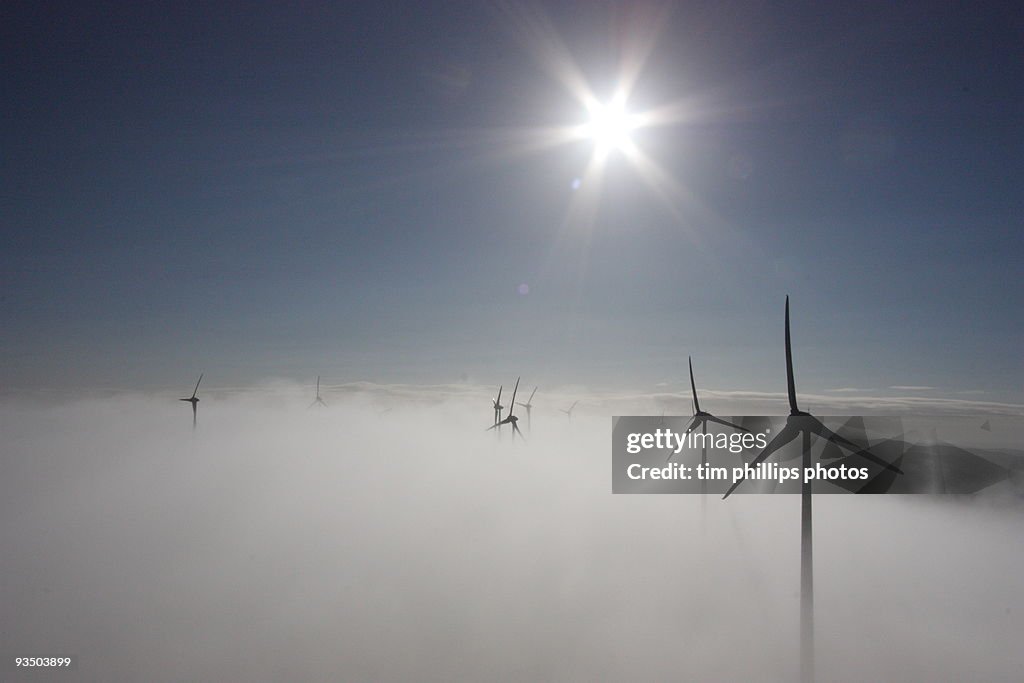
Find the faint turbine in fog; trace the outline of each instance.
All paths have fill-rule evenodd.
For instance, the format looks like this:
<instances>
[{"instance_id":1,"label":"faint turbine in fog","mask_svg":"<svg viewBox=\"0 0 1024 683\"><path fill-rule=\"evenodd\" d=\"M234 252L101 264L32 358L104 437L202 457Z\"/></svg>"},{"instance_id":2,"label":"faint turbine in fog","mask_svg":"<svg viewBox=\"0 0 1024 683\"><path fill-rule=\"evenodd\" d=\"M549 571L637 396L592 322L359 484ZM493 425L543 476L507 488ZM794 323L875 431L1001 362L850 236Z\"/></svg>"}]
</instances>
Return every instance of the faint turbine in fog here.
<instances>
[{"instance_id":1,"label":"faint turbine in fog","mask_svg":"<svg viewBox=\"0 0 1024 683\"><path fill-rule=\"evenodd\" d=\"M498 428L504 424L510 424L513 432L513 441L516 434L525 439L517 424L519 418L514 415L515 399L520 378L517 378L513 394L512 401L510 402L509 415L503 420L494 424L485 431L489 431Z\"/></svg>"},{"instance_id":2,"label":"faint turbine in fog","mask_svg":"<svg viewBox=\"0 0 1024 683\"><path fill-rule=\"evenodd\" d=\"M578 401L574 401L574 403L567 409L559 409L561 412L565 413L570 421L572 416L572 412L578 403Z\"/></svg>"},{"instance_id":3,"label":"faint turbine in fog","mask_svg":"<svg viewBox=\"0 0 1024 683\"><path fill-rule=\"evenodd\" d=\"M308 407L308 409L318 405L322 407L328 407L321 397L320 392L320 377L318 374L317 378L316 393L316 397L312 403Z\"/></svg>"},{"instance_id":4,"label":"faint turbine in fog","mask_svg":"<svg viewBox=\"0 0 1024 683\"><path fill-rule=\"evenodd\" d=\"M531 394L527 402L525 403L520 402L519 405L526 409L528 421L528 427L532 426L532 418L531 414L532 406L532 400L537 390L536 385L535 388Z\"/></svg>"},{"instance_id":5,"label":"faint turbine in fog","mask_svg":"<svg viewBox=\"0 0 1024 683\"><path fill-rule=\"evenodd\" d=\"M499 386L499 391L496 398L492 400L494 413L494 417L493 424L496 425L500 422L501 418L501 413L504 407L500 404L500 400L503 386Z\"/></svg>"},{"instance_id":6,"label":"faint turbine in fog","mask_svg":"<svg viewBox=\"0 0 1024 683\"><path fill-rule=\"evenodd\" d=\"M193 429L196 429L197 413L197 403L201 400L197 398L197 391L203 377L202 372L193 391L192 397L186 398L181 398L180 401L186 401L191 403L193 415Z\"/></svg>"}]
</instances>

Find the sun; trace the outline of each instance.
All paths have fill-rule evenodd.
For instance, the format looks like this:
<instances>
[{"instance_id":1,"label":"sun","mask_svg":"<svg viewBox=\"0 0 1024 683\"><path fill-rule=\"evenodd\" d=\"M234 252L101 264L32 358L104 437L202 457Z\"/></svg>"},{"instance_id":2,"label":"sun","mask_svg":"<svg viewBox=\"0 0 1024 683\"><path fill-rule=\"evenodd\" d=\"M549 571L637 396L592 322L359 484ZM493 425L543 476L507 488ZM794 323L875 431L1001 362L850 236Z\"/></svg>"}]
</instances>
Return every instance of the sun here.
<instances>
[{"instance_id":1,"label":"sun","mask_svg":"<svg viewBox=\"0 0 1024 683\"><path fill-rule=\"evenodd\" d=\"M599 154L603 155L614 150L625 150L630 144L630 133L635 126L633 118L627 110L624 98L618 96L608 103L592 102L587 107L590 119L581 128L581 132L584 137L593 141Z\"/></svg>"}]
</instances>

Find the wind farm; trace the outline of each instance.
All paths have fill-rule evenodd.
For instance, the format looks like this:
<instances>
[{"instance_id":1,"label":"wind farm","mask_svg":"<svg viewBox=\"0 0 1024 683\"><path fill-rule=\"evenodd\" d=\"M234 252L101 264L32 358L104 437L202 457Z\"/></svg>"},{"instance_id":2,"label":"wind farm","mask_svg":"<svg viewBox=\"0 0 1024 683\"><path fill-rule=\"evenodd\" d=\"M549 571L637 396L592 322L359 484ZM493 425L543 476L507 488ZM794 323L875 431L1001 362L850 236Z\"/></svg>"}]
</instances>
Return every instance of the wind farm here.
<instances>
[{"instance_id":1,"label":"wind farm","mask_svg":"<svg viewBox=\"0 0 1024 683\"><path fill-rule=\"evenodd\" d=\"M1024 680L1024 543L1024 298L1022 294L1020 9L1006 3L533 2L139 3L6 2L0 24L4 100L0 272L0 618L3 681L380 681L898 683Z\"/></svg>"}]
</instances>

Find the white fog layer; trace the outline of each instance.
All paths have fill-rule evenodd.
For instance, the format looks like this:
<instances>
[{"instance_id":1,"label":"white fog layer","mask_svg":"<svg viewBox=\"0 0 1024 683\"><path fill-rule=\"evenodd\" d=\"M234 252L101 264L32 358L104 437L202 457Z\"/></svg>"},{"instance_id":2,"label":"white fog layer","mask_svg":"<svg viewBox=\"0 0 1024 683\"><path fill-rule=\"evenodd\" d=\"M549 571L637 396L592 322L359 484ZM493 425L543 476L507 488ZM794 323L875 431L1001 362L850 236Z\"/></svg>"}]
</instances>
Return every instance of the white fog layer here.
<instances>
[{"instance_id":1,"label":"white fog layer","mask_svg":"<svg viewBox=\"0 0 1024 683\"><path fill-rule=\"evenodd\" d=\"M25 680L96 681L702 680L791 681L799 676L799 496L740 496L702 501L698 496L611 495L610 417L583 408L569 420L551 404L519 418L526 442L484 431L492 422L491 402L455 396L429 402L324 394L329 407L306 409L311 397L287 391L281 395L203 396L194 433L189 404L162 397L140 396L87 399L56 405L0 405L2 452L0 487L0 624L4 655L56 654L77 656L76 671L23 674ZM991 497L821 496L813 499L817 668L819 681L1024 681L1024 542L1021 500L1010 493Z\"/></svg>"}]
</instances>

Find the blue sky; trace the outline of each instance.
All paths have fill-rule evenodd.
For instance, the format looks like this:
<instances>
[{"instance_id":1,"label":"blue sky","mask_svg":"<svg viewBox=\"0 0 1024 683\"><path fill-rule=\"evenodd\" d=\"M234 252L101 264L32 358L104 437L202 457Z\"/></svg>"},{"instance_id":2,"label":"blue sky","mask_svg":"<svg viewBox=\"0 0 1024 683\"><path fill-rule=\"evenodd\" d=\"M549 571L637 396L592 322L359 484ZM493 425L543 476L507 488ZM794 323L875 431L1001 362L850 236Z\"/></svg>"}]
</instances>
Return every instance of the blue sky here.
<instances>
[{"instance_id":1,"label":"blue sky","mask_svg":"<svg viewBox=\"0 0 1024 683\"><path fill-rule=\"evenodd\" d=\"M0 384L10 388L189 386L201 370L213 385L236 386L276 377L382 381L499 383L520 374L536 383L643 388L684 379L686 354L693 354L701 384L725 390L782 390L782 313L785 294L792 295L797 384L810 392L844 388L891 393L893 386L929 386L935 393L1024 402L1020 354L1024 317L1020 288L1024 95L1021 17L1004 3L935 8L931 3L861 3L841 9L830 3L712 3L676 6L667 16L628 102L631 112L679 102L690 115L676 123L634 131L633 141L687 192L666 202L621 154L611 153L587 220L569 212L589 186L572 189L594 152L588 139L527 153L523 131L583 123L587 112L556 78L539 48L556 37L599 99L612 96L634 19L651 16L649 6L598 3L522 4L374 2L302 5L6 3L0 17L3 91L0 131L4 250L0 250ZM551 31L524 35L521 19Z\"/></svg>"}]
</instances>

